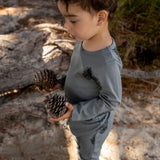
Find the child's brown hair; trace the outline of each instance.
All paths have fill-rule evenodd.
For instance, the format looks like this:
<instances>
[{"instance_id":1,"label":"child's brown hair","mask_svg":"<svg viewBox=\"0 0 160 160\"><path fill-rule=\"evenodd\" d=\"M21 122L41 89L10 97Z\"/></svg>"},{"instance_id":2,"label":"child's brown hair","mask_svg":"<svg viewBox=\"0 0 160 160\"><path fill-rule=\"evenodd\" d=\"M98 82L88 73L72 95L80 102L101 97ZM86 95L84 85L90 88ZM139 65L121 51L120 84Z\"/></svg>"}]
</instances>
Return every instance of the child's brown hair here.
<instances>
[{"instance_id":1,"label":"child's brown hair","mask_svg":"<svg viewBox=\"0 0 160 160\"><path fill-rule=\"evenodd\" d=\"M98 11L103 10L105 10L109 12L108 18L109 20L113 18L115 10L116 10L117 6L117 4L118 0L56 0L56 2L60 1L65 3L66 5L66 9L68 10L69 3L70 4L74 4L76 3L80 5L82 9L89 11L92 9L98 12Z\"/></svg>"}]
</instances>

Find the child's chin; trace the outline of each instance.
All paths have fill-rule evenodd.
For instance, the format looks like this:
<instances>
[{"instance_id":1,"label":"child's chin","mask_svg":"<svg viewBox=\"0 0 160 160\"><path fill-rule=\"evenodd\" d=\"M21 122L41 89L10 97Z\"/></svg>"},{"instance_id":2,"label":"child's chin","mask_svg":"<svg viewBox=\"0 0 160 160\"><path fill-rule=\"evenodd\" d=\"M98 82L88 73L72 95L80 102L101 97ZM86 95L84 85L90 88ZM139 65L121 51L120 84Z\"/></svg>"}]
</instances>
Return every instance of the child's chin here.
<instances>
[{"instance_id":1,"label":"child's chin","mask_svg":"<svg viewBox=\"0 0 160 160\"><path fill-rule=\"evenodd\" d=\"M75 37L75 40L78 41L83 41L84 39L77 37Z\"/></svg>"}]
</instances>

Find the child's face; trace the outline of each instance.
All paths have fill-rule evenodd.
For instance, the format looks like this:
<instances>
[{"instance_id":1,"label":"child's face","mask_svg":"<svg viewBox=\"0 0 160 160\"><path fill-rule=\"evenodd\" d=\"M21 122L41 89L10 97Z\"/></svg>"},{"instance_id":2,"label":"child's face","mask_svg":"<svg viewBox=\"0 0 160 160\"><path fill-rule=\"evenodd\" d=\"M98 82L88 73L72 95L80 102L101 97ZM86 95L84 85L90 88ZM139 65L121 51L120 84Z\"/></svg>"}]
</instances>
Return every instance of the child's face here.
<instances>
[{"instance_id":1,"label":"child's face","mask_svg":"<svg viewBox=\"0 0 160 160\"><path fill-rule=\"evenodd\" d=\"M98 31L98 27L97 23L98 17L97 19L97 14L93 12L92 14L84 10L79 6L76 4L69 4L68 8L68 12L66 9L66 5L62 2L59 1L58 3L58 7L61 13L64 17L65 18L65 22L64 26L68 31L75 39L79 41L88 40L95 36Z\"/></svg>"}]
</instances>

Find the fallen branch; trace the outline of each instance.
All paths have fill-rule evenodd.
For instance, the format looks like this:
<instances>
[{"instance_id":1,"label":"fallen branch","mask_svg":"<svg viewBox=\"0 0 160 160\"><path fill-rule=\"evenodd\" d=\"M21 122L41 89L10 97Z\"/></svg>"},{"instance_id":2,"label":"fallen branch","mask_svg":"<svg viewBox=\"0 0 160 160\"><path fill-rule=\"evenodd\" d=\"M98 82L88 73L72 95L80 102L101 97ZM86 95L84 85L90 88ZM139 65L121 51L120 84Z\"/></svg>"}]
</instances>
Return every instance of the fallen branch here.
<instances>
[{"instance_id":1,"label":"fallen branch","mask_svg":"<svg viewBox=\"0 0 160 160\"><path fill-rule=\"evenodd\" d=\"M121 73L122 77L130 78L145 79L160 79L160 70L150 71L143 71L131 69L123 68Z\"/></svg>"}]
</instances>

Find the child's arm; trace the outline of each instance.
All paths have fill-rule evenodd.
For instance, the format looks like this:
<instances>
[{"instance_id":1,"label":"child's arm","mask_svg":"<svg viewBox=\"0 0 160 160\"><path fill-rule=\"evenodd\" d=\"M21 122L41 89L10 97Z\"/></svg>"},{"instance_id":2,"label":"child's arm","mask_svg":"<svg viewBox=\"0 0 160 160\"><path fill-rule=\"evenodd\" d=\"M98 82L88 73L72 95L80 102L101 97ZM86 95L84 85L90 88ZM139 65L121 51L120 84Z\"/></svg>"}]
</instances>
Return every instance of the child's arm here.
<instances>
[{"instance_id":1,"label":"child's arm","mask_svg":"<svg viewBox=\"0 0 160 160\"><path fill-rule=\"evenodd\" d=\"M121 80L121 74L120 76L121 68L121 64L119 64L120 62L113 61L110 63L108 63L104 65L97 70L96 71L92 71L94 75L98 81L100 85L99 95L96 97L92 99L85 101L80 102L76 104L70 104L67 106L66 104L66 106L69 110L66 114L58 119L53 119L51 120L58 121L66 118L70 118L74 121L89 120L109 111L115 110L120 104L121 102L122 91Z\"/></svg>"},{"instance_id":2,"label":"child's arm","mask_svg":"<svg viewBox=\"0 0 160 160\"><path fill-rule=\"evenodd\" d=\"M118 64L114 62L105 66L95 73L96 76L97 74L97 78L101 86L101 89L99 93L99 96L93 99L87 101L83 101L77 104L72 105L71 103L66 104L67 109L68 107L68 112L61 117L57 119L50 118L52 119L49 120L59 121L68 118L72 118L73 121L88 120L89 120L96 117L97 116L107 112L110 111L114 110L120 105L121 101L122 92L121 81L121 76L120 74L121 68Z\"/></svg>"},{"instance_id":3,"label":"child's arm","mask_svg":"<svg viewBox=\"0 0 160 160\"><path fill-rule=\"evenodd\" d=\"M86 120L88 120L96 117L97 116L107 112L110 111L114 110L120 105L121 101L122 92L121 79L121 74L120 76L121 68L121 64L118 64L115 60L114 62L107 64L99 69L94 74L98 80L100 84L101 88L98 97L95 98L90 100L81 102L73 105L74 109L72 113L72 117L71 117L73 121Z\"/></svg>"}]
</instances>

